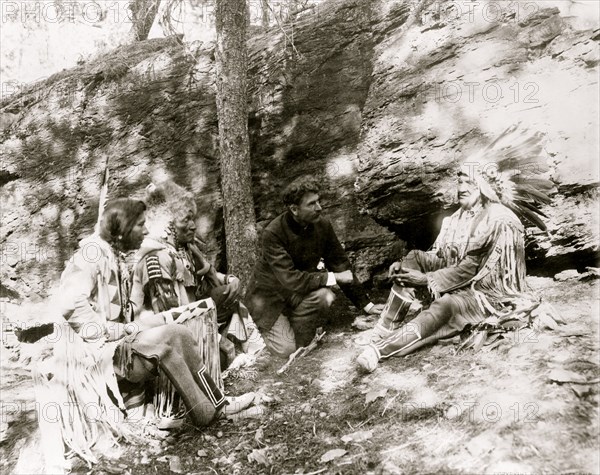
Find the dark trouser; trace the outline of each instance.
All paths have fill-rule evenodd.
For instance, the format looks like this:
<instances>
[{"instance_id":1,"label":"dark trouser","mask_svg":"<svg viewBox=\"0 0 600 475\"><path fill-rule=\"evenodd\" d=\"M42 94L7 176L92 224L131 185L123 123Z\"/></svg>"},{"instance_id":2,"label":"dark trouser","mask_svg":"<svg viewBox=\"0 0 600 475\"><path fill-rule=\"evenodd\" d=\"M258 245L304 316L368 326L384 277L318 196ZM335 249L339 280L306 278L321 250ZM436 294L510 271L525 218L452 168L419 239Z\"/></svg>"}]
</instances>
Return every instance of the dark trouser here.
<instances>
[{"instance_id":1,"label":"dark trouser","mask_svg":"<svg viewBox=\"0 0 600 475\"><path fill-rule=\"evenodd\" d=\"M207 372L201 357L202 352L189 330L182 325L170 324L144 330L126 340L118 349L118 354L128 354L127 364L115 368L116 372L132 383L136 383L155 378L157 367L165 373L182 398L194 424L198 426L204 426L210 423L226 403L224 396Z\"/></svg>"},{"instance_id":2,"label":"dark trouser","mask_svg":"<svg viewBox=\"0 0 600 475\"><path fill-rule=\"evenodd\" d=\"M228 335L233 335L232 340L244 341L247 337L243 321L248 315L247 309L241 304L239 300L235 300L226 305L228 285L223 285L211 289L210 296L214 302L217 309L217 321L219 328L219 332L222 337L220 343L220 349L221 369L224 370L230 365L235 357L235 346L233 342L228 339ZM231 320L235 312L240 318Z\"/></svg>"},{"instance_id":3,"label":"dark trouser","mask_svg":"<svg viewBox=\"0 0 600 475\"><path fill-rule=\"evenodd\" d=\"M284 309L285 315L281 315L269 331L261 331L266 347L272 353L285 359L298 348L303 346L307 346L315 336L317 328L324 325L330 307L335 299L335 294L327 288L321 288L307 294L304 298L294 309Z\"/></svg>"},{"instance_id":4,"label":"dark trouser","mask_svg":"<svg viewBox=\"0 0 600 475\"><path fill-rule=\"evenodd\" d=\"M239 300L236 300L225 306L225 301L227 297L226 292L229 286L225 285L211 288L210 297L214 302L217 309L217 321L219 326L227 324L231 318L234 312L238 311L239 307Z\"/></svg>"}]
</instances>

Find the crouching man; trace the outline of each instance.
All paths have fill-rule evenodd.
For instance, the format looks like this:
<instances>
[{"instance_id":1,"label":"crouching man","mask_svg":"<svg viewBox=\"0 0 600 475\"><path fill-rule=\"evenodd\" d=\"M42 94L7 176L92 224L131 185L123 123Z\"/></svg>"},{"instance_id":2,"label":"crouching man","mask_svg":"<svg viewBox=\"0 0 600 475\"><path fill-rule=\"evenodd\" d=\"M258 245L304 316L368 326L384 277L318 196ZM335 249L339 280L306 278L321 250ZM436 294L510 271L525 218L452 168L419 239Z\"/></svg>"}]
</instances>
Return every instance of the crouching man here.
<instances>
[{"instance_id":1,"label":"crouching man","mask_svg":"<svg viewBox=\"0 0 600 475\"><path fill-rule=\"evenodd\" d=\"M288 210L276 218L263 230L262 253L258 260L248 291L246 301L269 351L279 357L286 358L298 348L307 345L314 338L317 328L325 323L329 309L335 298L331 287L338 284L356 307L372 314L380 314L382 306L372 304L364 291L353 276L350 263L329 221L321 215L322 211L317 180L310 176L304 176L289 184L283 192L283 201ZM320 270L321 259L325 268Z\"/></svg>"}]
</instances>

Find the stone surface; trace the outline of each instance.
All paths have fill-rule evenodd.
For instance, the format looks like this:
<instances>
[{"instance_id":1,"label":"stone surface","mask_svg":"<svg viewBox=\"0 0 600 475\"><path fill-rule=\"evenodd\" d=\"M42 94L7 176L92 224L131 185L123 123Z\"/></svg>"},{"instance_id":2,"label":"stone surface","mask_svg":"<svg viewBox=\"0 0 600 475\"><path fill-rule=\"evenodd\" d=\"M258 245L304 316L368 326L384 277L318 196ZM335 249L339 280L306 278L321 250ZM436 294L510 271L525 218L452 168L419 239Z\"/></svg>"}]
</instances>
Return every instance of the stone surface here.
<instances>
[{"instance_id":1,"label":"stone surface","mask_svg":"<svg viewBox=\"0 0 600 475\"><path fill-rule=\"evenodd\" d=\"M580 276L579 272L575 269L567 269L555 275L554 278L557 281L563 281L575 279L578 279Z\"/></svg>"},{"instance_id":2,"label":"stone surface","mask_svg":"<svg viewBox=\"0 0 600 475\"><path fill-rule=\"evenodd\" d=\"M529 229L528 254L540 268L551 264L558 270L594 264L598 245L598 138L597 121L598 23L586 4L561 1L531 2L528 8L515 2L480 2L467 9L468 2L329 0L299 17L293 26L274 28L250 39L250 125L254 196L260 228L282 210L278 197L284 185L303 172L323 176L325 209L349 253L360 281L378 281L391 261L411 247L427 248L435 237L442 217L454 210L454 177L458 164L512 123L546 133L546 152L558 193L547 208L549 235ZM0 108L1 130L0 201L2 208L0 243L2 247L1 298L38 298L47 294L81 237L91 231L95 220L99 182L106 158L110 157L111 195L143 197L143 189L153 180L170 177L195 192L199 206L198 230L207 242L207 251L222 269L223 244L212 43L195 44L185 50L172 39L144 41L62 72L3 101Z\"/></svg>"},{"instance_id":3,"label":"stone surface","mask_svg":"<svg viewBox=\"0 0 600 475\"><path fill-rule=\"evenodd\" d=\"M426 248L439 226L440 215L454 208L456 167L511 124L520 122L522 127L547 133L545 148L552 171L550 176L559 186L559 194L548 209L550 237L530 229L530 257L549 257L574 253L596 252L598 239L598 161L590 157L598 157L597 102L597 24L584 20L591 11L567 10L567 2L536 2L528 9L510 2L494 2L493 9L486 1L467 9L467 3L446 4L450 10L444 10L444 2L424 2L422 10L413 12L408 22L389 28L374 46L372 82L363 111L363 134L359 149L360 162L357 189L360 203L377 222L390 227L409 240ZM401 8L386 8L387 2L381 2L376 11L378 24L384 25L398 17Z\"/></svg>"}]
</instances>

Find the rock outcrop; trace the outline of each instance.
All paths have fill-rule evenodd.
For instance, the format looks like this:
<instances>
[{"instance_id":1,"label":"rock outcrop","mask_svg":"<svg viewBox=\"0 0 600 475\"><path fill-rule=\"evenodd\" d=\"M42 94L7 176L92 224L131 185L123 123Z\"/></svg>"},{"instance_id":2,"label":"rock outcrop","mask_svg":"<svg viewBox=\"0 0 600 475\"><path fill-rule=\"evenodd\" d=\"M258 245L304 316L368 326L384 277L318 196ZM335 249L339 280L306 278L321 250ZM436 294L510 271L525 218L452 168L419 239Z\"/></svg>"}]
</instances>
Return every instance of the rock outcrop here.
<instances>
[{"instance_id":1,"label":"rock outcrop","mask_svg":"<svg viewBox=\"0 0 600 475\"><path fill-rule=\"evenodd\" d=\"M422 2L410 11L406 5L381 2L377 23L385 32L374 47L372 81L362 115L363 134L358 151L360 162L357 190L366 211L377 221L426 246L431 242L431 231L439 227L439 214L453 207L456 167L512 124L521 123L520 127L546 134L545 148L551 173L544 175L557 183L559 194L547 210L550 237L530 228L529 257L539 259L562 256L590 258L597 252L598 239L597 190L599 172L597 112L598 108L598 24L593 21L593 12L570 2L535 2L524 4L505 2ZM393 23L404 14L410 17L405 23Z\"/></svg>"},{"instance_id":2,"label":"rock outcrop","mask_svg":"<svg viewBox=\"0 0 600 475\"><path fill-rule=\"evenodd\" d=\"M467 2L331 0L299 15L293 25L269 30L250 38L250 126L255 206L260 226L280 212L279 193L284 185L299 174L313 173L323 177L326 210L351 256L360 279L368 282L408 246L429 247L442 217L453 210L455 172L461 161L514 122L546 134L546 151L558 193L547 210L550 235L529 230L529 255L536 263L572 263L573 259L593 265L598 245L598 23L582 4L564 1L538 2ZM82 235L91 230L96 214L98 186L106 158L111 166L111 196L139 196L150 182L169 176L197 194L200 213L198 224L210 254L220 260L223 245L214 82L214 58L211 44L183 48L173 39L144 41L58 74L4 101L0 110L2 159L0 174L2 269L2 295L13 298L44 296Z\"/></svg>"}]
</instances>

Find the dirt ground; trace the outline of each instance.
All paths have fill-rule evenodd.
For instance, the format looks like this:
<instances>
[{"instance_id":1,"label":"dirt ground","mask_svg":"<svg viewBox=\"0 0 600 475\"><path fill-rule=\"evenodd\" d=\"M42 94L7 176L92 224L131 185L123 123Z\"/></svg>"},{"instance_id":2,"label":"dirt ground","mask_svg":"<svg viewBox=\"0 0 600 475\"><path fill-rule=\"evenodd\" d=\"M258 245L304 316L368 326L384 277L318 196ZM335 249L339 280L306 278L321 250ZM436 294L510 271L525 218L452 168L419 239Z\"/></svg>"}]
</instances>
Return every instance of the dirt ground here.
<instances>
[{"instance_id":1,"label":"dirt ground","mask_svg":"<svg viewBox=\"0 0 600 475\"><path fill-rule=\"evenodd\" d=\"M241 371L225 381L230 395L251 391L260 393L267 412L262 417L234 422L224 419L201 431L188 427L164 437L154 438L141 445L123 446L119 458L105 459L91 469L76 464L72 473L164 474L168 473L211 474L277 474L516 473L600 473L598 401L600 376L599 353L599 282L556 282L551 279L531 277L529 284L553 304L566 323L551 331L514 334L495 350L456 353L454 345L436 345L410 356L384 361L373 374L359 375L353 362L360 349L353 341L360 333L350 325L358 314L343 298L335 303L334 318L321 345L307 356L296 361L285 374L276 374L283 362L265 355L259 357L252 371ZM13 472L20 452L31 449L36 430L31 379L26 366L13 349L2 349L2 418L0 450L0 472ZM22 457L18 469L35 466Z\"/></svg>"}]
</instances>

